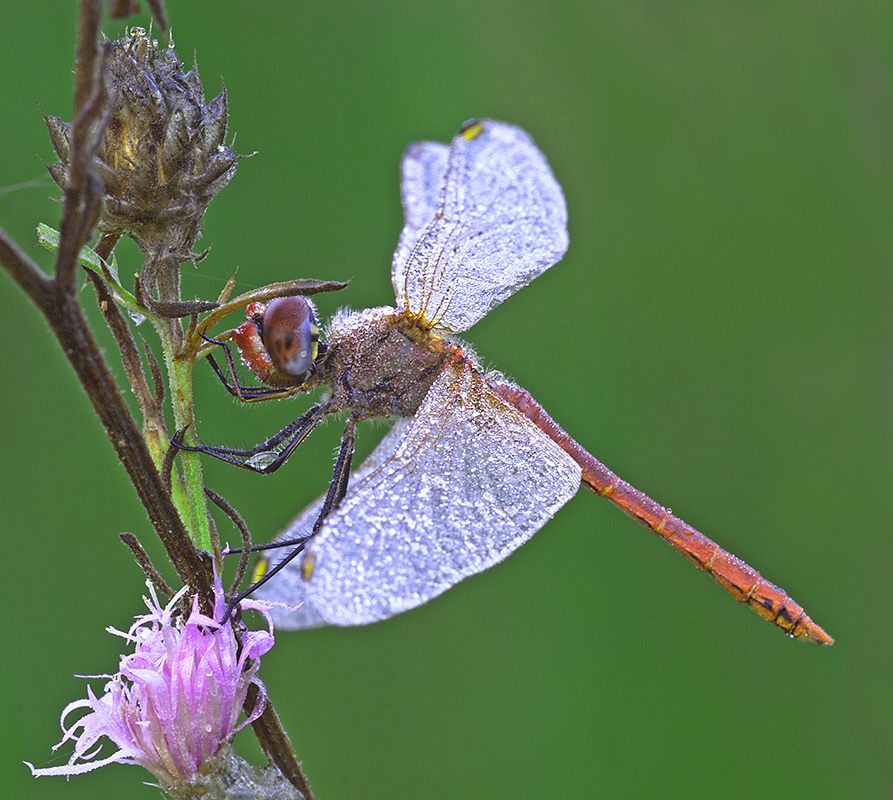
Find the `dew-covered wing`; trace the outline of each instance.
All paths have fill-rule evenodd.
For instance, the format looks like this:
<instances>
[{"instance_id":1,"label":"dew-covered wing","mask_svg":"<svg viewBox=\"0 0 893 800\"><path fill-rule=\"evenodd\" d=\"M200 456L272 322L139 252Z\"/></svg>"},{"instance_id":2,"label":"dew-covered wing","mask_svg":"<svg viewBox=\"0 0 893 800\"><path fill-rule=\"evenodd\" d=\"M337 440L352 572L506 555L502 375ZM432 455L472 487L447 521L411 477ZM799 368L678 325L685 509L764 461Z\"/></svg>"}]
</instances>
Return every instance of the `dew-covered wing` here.
<instances>
[{"instance_id":1,"label":"dew-covered wing","mask_svg":"<svg viewBox=\"0 0 893 800\"><path fill-rule=\"evenodd\" d=\"M253 594L257 599L284 604L271 607L269 611L278 629L291 630L315 627L327 624L313 606L306 602L306 591L301 569L302 559L298 556ZM366 460L350 476L348 492L357 492L390 456L412 422L410 418L399 418ZM274 541L286 541L303 538L310 534L321 510L325 498L324 494L295 517ZM270 549L264 558L268 562L263 569L265 573L290 552L290 547Z\"/></svg>"},{"instance_id":2,"label":"dew-covered wing","mask_svg":"<svg viewBox=\"0 0 893 800\"><path fill-rule=\"evenodd\" d=\"M497 305L558 261L567 249L566 208L563 194L543 155L522 129L501 122L483 120L467 123L452 141L441 190L433 192L433 170L438 164L438 151L423 145L419 156L410 158L409 171L404 163L404 183L411 172L411 189L404 188L403 195L418 198L407 210L407 222L393 261L392 274L398 305L424 317L437 328L453 331L465 331ZM431 217L420 230L419 219L427 214Z\"/></svg>"},{"instance_id":3,"label":"dew-covered wing","mask_svg":"<svg viewBox=\"0 0 893 800\"><path fill-rule=\"evenodd\" d=\"M399 443L381 464L352 485L341 505L308 546L307 564L313 563L312 575L304 584L307 601L319 618L338 626L370 623L418 606L465 578L498 563L537 532L579 488L581 470L571 458L520 413L486 390L486 381L467 364L449 367L433 386Z\"/></svg>"},{"instance_id":4,"label":"dew-covered wing","mask_svg":"<svg viewBox=\"0 0 893 800\"><path fill-rule=\"evenodd\" d=\"M394 257L393 264L405 264L421 233L434 219L443 206L444 194L444 183L450 150L449 145L433 142L419 142L411 145L405 150L401 162L401 197L405 222ZM395 284L395 293L400 297L403 287Z\"/></svg>"}]
</instances>

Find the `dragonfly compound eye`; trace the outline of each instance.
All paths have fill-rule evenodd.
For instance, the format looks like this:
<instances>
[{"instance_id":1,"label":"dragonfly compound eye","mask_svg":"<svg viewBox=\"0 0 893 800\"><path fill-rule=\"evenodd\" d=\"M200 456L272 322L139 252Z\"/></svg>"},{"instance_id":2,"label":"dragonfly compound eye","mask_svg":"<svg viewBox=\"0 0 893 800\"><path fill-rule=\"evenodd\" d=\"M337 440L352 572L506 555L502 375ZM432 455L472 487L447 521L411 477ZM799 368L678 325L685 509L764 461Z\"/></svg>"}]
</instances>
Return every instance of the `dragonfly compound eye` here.
<instances>
[{"instance_id":1,"label":"dragonfly compound eye","mask_svg":"<svg viewBox=\"0 0 893 800\"><path fill-rule=\"evenodd\" d=\"M297 296L274 299L267 304L262 323L262 337L264 345L274 365L284 373L294 376L301 376L309 370L318 353L318 329L312 307L305 298Z\"/></svg>"}]
</instances>

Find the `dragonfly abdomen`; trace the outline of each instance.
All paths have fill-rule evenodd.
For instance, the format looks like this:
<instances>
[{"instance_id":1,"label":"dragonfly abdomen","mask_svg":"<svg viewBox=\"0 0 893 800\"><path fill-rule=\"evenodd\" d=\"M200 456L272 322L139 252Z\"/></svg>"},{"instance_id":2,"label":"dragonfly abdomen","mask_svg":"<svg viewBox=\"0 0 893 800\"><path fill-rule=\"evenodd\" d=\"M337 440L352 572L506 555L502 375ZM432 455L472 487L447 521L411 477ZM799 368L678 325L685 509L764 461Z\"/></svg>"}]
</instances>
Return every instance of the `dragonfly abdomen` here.
<instances>
[{"instance_id":1,"label":"dragonfly abdomen","mask_svg":"<svg viewBox=\"0 0 893 800\"><path fill-rule=\"evenodd\" d=\"M496 381L491 383L491 390L518 410L552 439L582 467L582 483L593 492L607 498L619 508L657 534L699 568L707 572L734 597L793 637L823 644L833 644L833 639L807 615L802 607L790 598L784 590L765 580L758 572L609 470L565 432L531 396L525 389L506 382Z\"/></svg>"}]
</instances>

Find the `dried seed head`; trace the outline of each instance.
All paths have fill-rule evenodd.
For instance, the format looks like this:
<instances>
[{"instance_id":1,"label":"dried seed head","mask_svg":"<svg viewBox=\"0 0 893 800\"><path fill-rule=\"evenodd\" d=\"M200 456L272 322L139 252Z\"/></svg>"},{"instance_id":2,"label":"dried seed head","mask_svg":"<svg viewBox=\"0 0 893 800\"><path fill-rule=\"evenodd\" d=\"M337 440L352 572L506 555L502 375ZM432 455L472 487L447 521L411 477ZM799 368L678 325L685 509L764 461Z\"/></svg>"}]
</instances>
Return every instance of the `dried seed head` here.
<instances>
[{"instance_id":1,"label":"dried seed head","mask_svg":"<svg viewBox=\"0 0 893 800\"><path fill-rule=\"evenodd\" d=\"M121 39L114 42L105 68L109 103L104 139L99 148L96 167L107 188L98 228L104 232L128 232L145 252L157 251L159 245L170 254L188 258L201 226L201 219L211 199L231 180L238 158L224 143L227 127L226 89L206 106L196 66L186 73L175 53L172 39L165 51L141 29L133 28ZM51 141L60 161L48 167L57 185L66 188L72 124L45 115Z\"/></svg>"}]
</instances>

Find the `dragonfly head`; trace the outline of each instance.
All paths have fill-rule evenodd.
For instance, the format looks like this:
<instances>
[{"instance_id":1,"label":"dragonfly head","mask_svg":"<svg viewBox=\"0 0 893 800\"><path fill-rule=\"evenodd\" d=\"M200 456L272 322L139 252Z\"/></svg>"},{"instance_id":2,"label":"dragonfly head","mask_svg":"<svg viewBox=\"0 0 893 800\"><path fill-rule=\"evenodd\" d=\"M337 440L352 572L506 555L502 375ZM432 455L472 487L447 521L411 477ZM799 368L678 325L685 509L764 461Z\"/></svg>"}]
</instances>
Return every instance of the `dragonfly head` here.
<instances>
[{"instance_id":1,"label":"dragonfly head","mask_svg":"<svg viewBox=\"0 0 893 800\"><path fill-rule=\"evenodd\" d=\"M240 352L243 361L262 381L272 386L299 386L307 382L314 370L314 362L325 350L325 344L319 341L319 332L313 304L301 295L280 298L276 298L265 304L257 302L249 304L246 309L248 321L235 330L232 338Z\"/></svg>"},{"instance_id":2,"label":"dragonfly head","mask_svg":"<svg viewBox=\"0 0 893 800\"><path fill-rule=\"evenodd\" d=\"M263 314L260 333L261 338L274 366L282 372L293 377L300 377L309 371L318 354L319 333L313 307L308 300L300 296L275 298L267 304Z\"/></svg>"}]
</instances>

